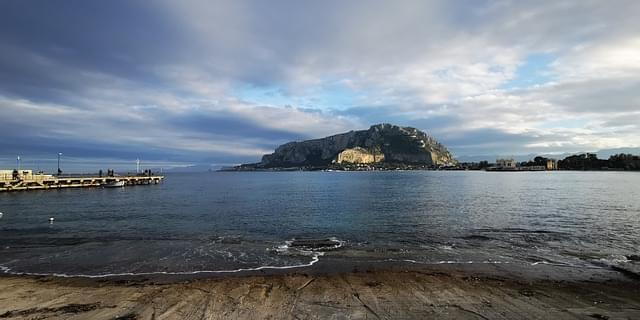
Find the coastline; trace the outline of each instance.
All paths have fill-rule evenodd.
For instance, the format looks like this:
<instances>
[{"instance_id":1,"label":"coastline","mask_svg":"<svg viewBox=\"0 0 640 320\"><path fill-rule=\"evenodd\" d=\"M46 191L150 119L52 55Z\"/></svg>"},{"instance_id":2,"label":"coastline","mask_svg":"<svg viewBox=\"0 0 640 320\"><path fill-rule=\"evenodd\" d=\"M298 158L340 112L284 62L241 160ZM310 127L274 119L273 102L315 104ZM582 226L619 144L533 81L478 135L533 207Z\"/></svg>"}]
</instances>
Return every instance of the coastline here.
<instances>
[{"instance_id":1,"label":"coastline","mask_svg":"<svg viewBox=\"0 0 640 320\"><path fill-rule=\"evenodd\" d=\"M0 319L30 319L35 318L64 319L291 319L342 318L367 319L412 319L427 318L450 319L520 319L543 318L568 319L593 318L597 319L640 318L640 287L637 279L627 278L616 272L603 269L601 273L551 272L552 266L522 269L493 265L412 265L405 263L393 263L382 265L355 265L328 263L314 268L290 270L260 271L230 275L193 277L119 277L99 279L4 275L0 277Z\"/></svg>"}]
</instances>

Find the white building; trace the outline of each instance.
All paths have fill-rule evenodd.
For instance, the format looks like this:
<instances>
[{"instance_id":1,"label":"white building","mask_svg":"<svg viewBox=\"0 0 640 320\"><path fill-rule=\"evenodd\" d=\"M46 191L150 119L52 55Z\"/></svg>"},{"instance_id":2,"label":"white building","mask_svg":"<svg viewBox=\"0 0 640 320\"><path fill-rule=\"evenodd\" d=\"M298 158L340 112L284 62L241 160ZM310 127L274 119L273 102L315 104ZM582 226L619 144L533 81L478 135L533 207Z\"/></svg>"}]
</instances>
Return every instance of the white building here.
<instances>
[{"instance_id":1,"label":"white building","mask_svg":"<svg viewBox=\"0 0 640 320\"><path fill-rule=\"evenodd\" d=\"M497 168L502 169L515 169L516 167L516 161L512 158L508 158L510 159L497 159L496 162Z\"/></svg>"}]
</instances>

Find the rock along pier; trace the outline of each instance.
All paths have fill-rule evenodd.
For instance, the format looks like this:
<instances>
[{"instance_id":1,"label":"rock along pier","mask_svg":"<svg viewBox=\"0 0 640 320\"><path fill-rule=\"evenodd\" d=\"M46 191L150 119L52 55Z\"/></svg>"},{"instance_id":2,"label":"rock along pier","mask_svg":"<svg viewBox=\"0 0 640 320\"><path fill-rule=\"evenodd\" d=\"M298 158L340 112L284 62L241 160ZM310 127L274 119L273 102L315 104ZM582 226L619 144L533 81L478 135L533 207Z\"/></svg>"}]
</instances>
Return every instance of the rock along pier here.
<instances>
[{"instance_id":1,"label":"rock along pier","mask_svg":"<svg viewBox=\"0 0 640 320\"><path fill-rule=\"evenodd\" d=\"M164 176L156 175L150 175L98 176L82 175L56 176L45 174L35 174L28 170L23 170L17 174L4 174L0 171L0 192L55 189L89 187L103 187L124 182L124 185L142 185L159 184L164 178ZM9 171L7 170L0 170L1 171Z\"/></svg>"}]
</instances>

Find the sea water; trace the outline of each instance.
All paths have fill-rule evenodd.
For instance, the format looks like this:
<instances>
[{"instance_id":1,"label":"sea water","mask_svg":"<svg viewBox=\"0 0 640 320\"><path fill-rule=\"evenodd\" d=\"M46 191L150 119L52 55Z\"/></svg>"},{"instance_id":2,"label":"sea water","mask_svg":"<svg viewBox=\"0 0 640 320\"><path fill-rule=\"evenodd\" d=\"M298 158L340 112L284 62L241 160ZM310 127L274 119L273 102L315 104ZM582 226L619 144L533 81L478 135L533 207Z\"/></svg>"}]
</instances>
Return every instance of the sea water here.
<instances>
[{"instance_id":1,"label":"sea water","mask_svg":"<svg viewBox=\"0 0 640 320\"><path fill-rule=\"evenodd\" d=\"M5 273L50 274L100 277L113 275L222 273L255 270L307 267L327 258L358 261L392 261L429 264L456 263L503 263L533 266L541 264L588 268L635 263L628 259L640 253L640 172L519 172L391 171L385 172L223 172L167 174L163 184L115 189L91 188L0 193L0 271Z\"/></svg>"}]
</instances>

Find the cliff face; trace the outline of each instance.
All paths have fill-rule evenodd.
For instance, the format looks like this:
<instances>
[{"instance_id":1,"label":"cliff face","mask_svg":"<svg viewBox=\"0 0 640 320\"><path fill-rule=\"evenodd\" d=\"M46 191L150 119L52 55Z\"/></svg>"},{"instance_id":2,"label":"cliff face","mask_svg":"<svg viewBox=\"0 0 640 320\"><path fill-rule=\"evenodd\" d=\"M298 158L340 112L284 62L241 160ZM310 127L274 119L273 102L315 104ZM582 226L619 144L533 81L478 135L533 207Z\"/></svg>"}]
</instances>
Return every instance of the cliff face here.
<instances>
[{"instance_id":1,"label":"cliff face","mask_svg":"<svg viewBox=\"0 0 640 320\"><path fill-rule=\"evenodd\" d=\"M356 147L351 149L346 149L339 153L336 158L335 163L341 164L345 163L354 164L367 164L380 162L384 162L384 154L376 150L372 151L360 147Z\"/></svg>"},{"instance_id":2,"label":"cliff face","mask_svg":"<svg viewBox=\"0 0 640 320\"><path fill-rule=\"evenodd\" d=\"M385 163L396 163L430 165L446 165L456 162L448 150L434 139L421 131L410 127L404 127L388 124L379 124L370 127L368 130L352 131L323 138L297 142L290 142L280 146L271 154L263 156L262 161L255 167L262 168L320 166L327 166L337 159L337 155L344 150L359 147L377 153L383 153Z\"/></svg>"}]
</instances>

